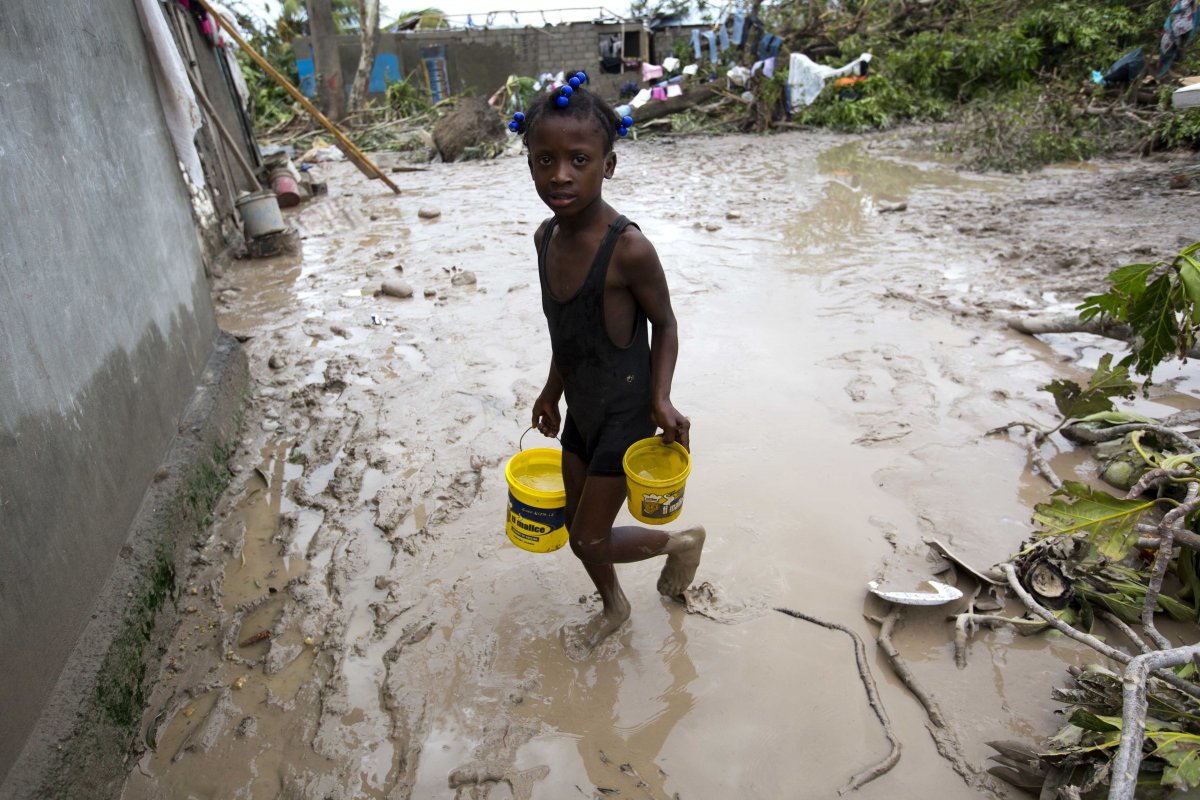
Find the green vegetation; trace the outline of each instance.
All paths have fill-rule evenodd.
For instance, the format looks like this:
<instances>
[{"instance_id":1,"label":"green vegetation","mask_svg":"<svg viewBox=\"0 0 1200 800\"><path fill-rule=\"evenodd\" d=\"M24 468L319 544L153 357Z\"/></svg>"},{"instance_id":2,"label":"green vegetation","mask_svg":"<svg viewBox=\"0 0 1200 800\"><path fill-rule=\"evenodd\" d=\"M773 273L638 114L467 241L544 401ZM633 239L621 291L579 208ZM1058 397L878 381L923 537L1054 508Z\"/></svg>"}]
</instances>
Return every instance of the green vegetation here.
<instances>
[{"instance_id":1,"label":"green vegetation","mask_svg":"<svg viewBox=\"0 0 1200 800\"><path fill-rule=\"evenodd\" d=\"M968 169L1025 171L1050 163L1082 160L1110 153L1200 147L1200 110L1180 114L1169 109L1169 94L1179 76L1200 72L1200 44L1187 50L1160 84L1146 78L1157 74L1159 37L1172 0L1097 0L1087 3L1045 0L780 0L757 7L765 29L783 37L780 68L794 51L836 68L865 52L874 55L866 81L829 85L810 107L788 114L785 69L778 69L772 79L758 75L749 82L754 101L742 104L737 87L720 102L672 120L671 127L685 132L766 131L784 124L823 127L846 132L867 132L909 123L949 122L939 128L942 149L955 154ZM403 149L388 137L434 121L438 114L419 73L397 82L367 112L345 122L348 135L366 148ZM237 16L253 45L290 80L297 80L292 40L308 31L303 1L286 0L270 24L244 11ZM303 115L289 126L297 111L290 97L255 66L245 61L242 68L251 89L256 129L296 137L312 131ZM1145 53L1146 69L1141 78L1129 85L1101 86L1091 79L1138 46ZM534 79L514 75L504 89L505 112L529 104ZM333 0L336 25L346 33L358 29L355 0ZM434 8L400 13L400 20L424 28L445 26L445 16ZM634 13L671 13L688 7L687 0L647 0L633 6ZM690 62L692 45L682 39L674 44L673 55ZM726 52L726 64L753 62L752 55ZM252 0L234 0L235 12Z\"/></svg>"},{"instance_id":2,"label":"green vegetation","mask_svg":"<svg viewBox=\"0 0 1200 800\"><path fill-rule=\"evenodd\" d=\"M1200 530L1200 443L1185 431L1145 417L1117 410L1112 400L1133 396L1136 389L1130 371L1149 379L1155 368L1168 360L1185 357L1194 346L1200 325L1200 243L1195 243L1169 261L1125 266L1109 274L1109 291L1089 297L1078 307L1081 319L1128 325L1131 352L1115 364L1113 354L1103 356L1086 386L1060 379L1042 387L1053 396L1061 419L1050 431L1024 424L1039 444L1056 431L1069 440L1095 447L1097 456L1107 460L1098 475L1123 493L1119 496L1081 482L1051 480L1058 489L1034 509L1035 534L1011 560L1016 575L1034 600L1099 644L1100 619L1142 648L1167 649L1175 645L1156 630L1155 618L1163 615L1184 628L1176 632L1183 641L1194 641L1200 616L1200 557L1195 536ZM1148 708L1129 703L1122 693L1122 675L1098 665L1072 671L1069 685L1050 691L1068 722L1017 764L1001 755L993 758L1014 769L996 775L1041 787L1043 796L1099 796L1098 788L1109 784L1124 725L1144 720L1146 731L1137 797L1173 797L1172 790L1194 793L1200 786L1200 694L1195 690L1200 672L1194 663L1167 672L1174 684L1155 680L1147 684ZM1058 794L1069 786L1075 793Z\"/></svg>"},{"instance_id":3,"label":"green vegetation","mask_svg":"<svg viewBox=\"0 0 1200 800\"><path fill-rule=\"evenodd\" d=\"M1171 4L1168 0L1101 0L1086 4L1047 0L960 0L918 4L901 0L832 4L785 0L763 8L768 28L781 32L789 48L836 67L866 51L874 55L868 80L852 87L828 87L811 107L797 114L795 122L847 131L883 129L907 122L954 121L943 147L960 155L969 168L1022 171L1053 162L1078 160L1113 151L1200 146L1200 113L1165 113L1152 85L1102 87L1090 81L1093 70L1102 72L1133 48L1142 46L1147 62L1146 76L1156 73L1159 35ZM1200 69L1199 48L1192 48L1171 74L1189 75Z\"/></svg>"},{"instance_id":4,"label":"green vegetation","mask_svg":"<svg viewBox=\"0 0 1200 800\"><path fill-rule=\"evenodd\" d=\"M1131 353L1121 361L1122 366L1132 366L1136 374L1146 376L1148 382L1154 368L1170 357L1185 358L1195 345L1200 327L1200 242L1186 248L1171 261L1128 265L1109 274L1111 288L1105 293L1088 297L1079 308L1081 320L1099 319L1129 324L1133 332Z\"/></svg>"}]
</instances>

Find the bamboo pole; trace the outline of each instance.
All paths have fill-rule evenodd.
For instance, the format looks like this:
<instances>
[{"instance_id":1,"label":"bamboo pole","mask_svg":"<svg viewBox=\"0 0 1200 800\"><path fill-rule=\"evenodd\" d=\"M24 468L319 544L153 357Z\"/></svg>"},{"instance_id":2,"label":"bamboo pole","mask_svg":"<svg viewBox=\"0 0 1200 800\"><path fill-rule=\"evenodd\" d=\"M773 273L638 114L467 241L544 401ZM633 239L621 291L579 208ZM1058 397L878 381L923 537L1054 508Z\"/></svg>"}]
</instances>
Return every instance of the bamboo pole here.
<instances>
[{"instance_id":1,"label":"bamboo pole","mask_svg":"<svg viewBox=\"0 0 1200 800\"><path fill-rule=\"evenodd\" d=\"M221 27L234 39L247 55L259 65L317 120L336 140L340 148L353 163L370 178L377 177L396 193L400 194L400 189L375 165L324 115L292 84L244 40L238 32L219 14L210 6L207 0L196 0Z\"/></svg>"}]
</instances>

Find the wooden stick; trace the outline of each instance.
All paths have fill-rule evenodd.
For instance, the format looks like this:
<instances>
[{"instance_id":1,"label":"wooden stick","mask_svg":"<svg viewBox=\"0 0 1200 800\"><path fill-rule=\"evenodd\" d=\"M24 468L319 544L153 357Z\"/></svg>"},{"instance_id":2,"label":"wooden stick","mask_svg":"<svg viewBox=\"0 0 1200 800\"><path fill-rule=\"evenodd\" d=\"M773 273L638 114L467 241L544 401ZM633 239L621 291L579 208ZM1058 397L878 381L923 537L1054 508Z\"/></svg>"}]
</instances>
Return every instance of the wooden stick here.
<instances>
[{"instance_id":1,"label":"wooden stick","mask_svg":"<svg viewBox=\"0 0 1200 800\"><path fill-rule=\"evenodd\" d=\"M856 665L870 705L882 727L890 745L889 753L880 761L851 777L847 784L837 792L841 795L858 788L890 771L899 761L901 753L901 745L895 734L878 694L878 690L871 673L863 641L854 631L840 624L823 620L804 613L781 607L775 610L788 615L833 630L837 630L847 634L852 639L855 650Z\"/></svg>"},{"instance_id":2,"label":"wooden stick","mask_svg":"<svg viewBox=\"0 0 1200 800\"><path fill-rule=\"evenodd\" d=\"M207 113L209 119L217 130L220 136L249 179L256 192L263 189L255 172L251 167L235 141L218 116L209 99L190 70L188 69L188 77L194 92Z\"/></svg>"},{"instance_id":3,"label":"wooden stick","mask_svg":"<svg viewBox=\"0 0 1200 800\"><path fill-rule=\"evenodd\" d=\"M370 178L377 177L396 193L400 194L400 189L375 165L324 115L293 85L243 39L239 33L219 14L215 12L206 0L196 0L238 44L246 54L262 68L299 103L330 133L334 136L340 148L354 164Z\"/></svg>"}]
</instances>

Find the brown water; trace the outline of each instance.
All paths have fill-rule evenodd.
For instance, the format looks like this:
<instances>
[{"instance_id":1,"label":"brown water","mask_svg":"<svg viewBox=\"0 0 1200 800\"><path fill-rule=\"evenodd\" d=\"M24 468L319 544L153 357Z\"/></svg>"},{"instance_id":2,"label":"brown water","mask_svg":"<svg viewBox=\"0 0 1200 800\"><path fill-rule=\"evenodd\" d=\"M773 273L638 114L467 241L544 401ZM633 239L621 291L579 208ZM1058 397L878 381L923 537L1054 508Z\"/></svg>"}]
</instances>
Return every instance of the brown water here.
<instances>
[{"instance_id":1,"label":"brown water","mask_svg":"<svg viewBox=\"0 0 1200 800\"><path fill-rule=\"evenodd\" d=\"M1040 343L958 309L1062 302L1038 275L1040 253L1070 252L1076 236L1119 258L1140 205L1071 207L1069 193L1087 194L1095 174L1060 170L1020 179L966 176L890 143L791 135L623 145L605 197L646 231L666 267L682 338L673 401L692 421L692 466L680 525L705 524L709 534L691 610L657 595L654 561L619 568L634 617L585 663L567 659L557 632L598 608L591 584L569 549L534 555L506 542L504 462L516 451L549 360L530 237L544 215L519 156L403 174L398 198L341 164L330 170L330 195L290 214L305 236L303 260L235 263L219 283L221 325L244 336L257 386L234 465L240 470L186 586L196 590L146 714L148 750L130 772L124 798L826 798L888 749L862 690L848 638L770 610L783 605L847 625L867 640L882 699L905 749L897 769L856 793L863 798L1017 796L1012 790L971 787L936 752L921 709L872 647L882 604L864 590L873 577L905 591L933 576L922 537L937 537L978 567L1004 559L1028 533L1030 510L1048 491L1027 469L1021 443L984 432L1015 419L1052 420L1052 405L1037 387L1099 357L1091 342L1066 336ZM919 679L936 694L975 773L985 769L989 739L1039 740L1057 725L1048 691L1089 656L1064 639L982 631L972 641L967 668L955 669L948 607L907 609L895 640ZM1181 373L1139 410L1194 405L1194 389ZM1060 441L1046 448L1061 475L1092 478L1090 463ZM395 276L414 284L413 300L373 296L380 281ZM880 214L881 201L907 201L909 212ZM1044 221L1028 210L1058 197ZM440 208L439 220L417 219L420 206ZM474 285L451 282L461 270L475 272ZM1198 218L1191 200L1179 218Z\"/></svg>"}]
</instances>

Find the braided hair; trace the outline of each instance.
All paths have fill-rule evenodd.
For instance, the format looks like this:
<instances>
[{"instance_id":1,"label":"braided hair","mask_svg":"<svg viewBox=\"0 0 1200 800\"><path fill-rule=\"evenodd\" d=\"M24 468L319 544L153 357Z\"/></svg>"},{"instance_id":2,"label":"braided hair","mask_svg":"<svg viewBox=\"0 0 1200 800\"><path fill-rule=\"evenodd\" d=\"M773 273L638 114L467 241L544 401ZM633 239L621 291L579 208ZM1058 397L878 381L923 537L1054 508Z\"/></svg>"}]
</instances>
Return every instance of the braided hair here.
<instances>
[{"instance_id":1,"label":"braided hair","mask_svg":"<svg viewBox=\"0 0 1200 800\"><path fill-rule=\"evenodd\" d=\"M548 117L552 119L556 116L568 116L581 120L591 120L597 125L604 141L604 153L611 152L623 121L606 101L596 94L579 85L562 88L571 89L571 93L554 92L534 102L525 114L515 116L509 128L522 137L522 141L528 148L530 132Z\"/></svg>"}]
</instances>

